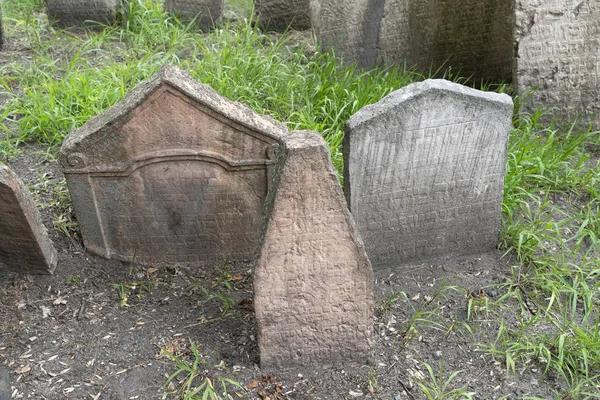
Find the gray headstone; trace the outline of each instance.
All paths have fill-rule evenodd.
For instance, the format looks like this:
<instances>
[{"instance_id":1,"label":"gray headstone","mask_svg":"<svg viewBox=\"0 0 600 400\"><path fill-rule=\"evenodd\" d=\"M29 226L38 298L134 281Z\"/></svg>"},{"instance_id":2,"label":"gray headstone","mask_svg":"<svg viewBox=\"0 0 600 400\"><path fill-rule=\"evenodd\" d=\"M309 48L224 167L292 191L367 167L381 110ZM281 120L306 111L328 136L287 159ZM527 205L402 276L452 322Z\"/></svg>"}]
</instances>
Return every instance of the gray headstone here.
<instances>
[{"instance_id":1,"label":"gray headstone","mask_svg":"<svg viewBox=\"0 0 600 400\"><path fill-rule=\"evenodd\" d=\"M0 400L11 400L12 397L12 393L10 381L10 376L8 368L0 365Z\"/></svg>"},{"instance_id":2,"label":"gray headstone","mask_svg":"<svg viewBox=\"0 0 600 400\"><path fill-rule=\"evenodd\" d=\"M395 91L376 104L365 107L350 118L346 124L344 142L346 197L374 268L395 266L402 263L446 255L465 255L492 249L498 241L501 218L501 208L508 136L511 126L513 107L511 98L505 94L485 93L443 80L427 80Z\"/></svg>"},{"instance_id":3,"label":"gray headstone","mask_svg":"<svg viewBox=\"0 0 600 400\"><path fill-rule=\"evenodd\" d=\"M410 68L416 67L419 72L428 74L432 66L434 71L443 64L464 76L487 79L511 79L513 59L513 30L514 20L513 1L486 0L322 0L317 35L324 46L333 46L346 62L357 62L361 68L372 68L377 62L405 64Z\"/></svg>"},{"instance_id":4,"label":"gray headstone","mask_svg":"<svg viewBox=\"0 0 600 400\"><path fill-rule=\"evenodd\" d=\"M224 0L165 0L165 7L167 11L178 16L184 21L190 21L195 18L196 24L202 31L210 30L215 25L219 23L222 17L224 8Z\"/></svg>"},{"instance_id":5,"label":"gray headstone","mask_svg":"<svg viewBox=\"0 0 600 400\"><path fill-rule=\"evenodd\" d=\"M515 77L519 94L532 89L538 89L526 106L530 112L543 104L550 112L548 118L561 118L570 120L579 113L595 116L596 124L600 123L600 0L573 1L553 0L542 1L536 0L518 0L517 5L517 48ZM583 120L589 123L589 117Z\"/></svg>"},{"instance_id":6,"label":"gray headstone","mask_svg":"<svg viewBox=\"0 0 600 400\"><path fill-rule=\"evenodd\" d=\"M2 50L4 43L4 34L2 20L2 1L0 0L0 50Z\"/></svg>"},{"instance_id":7,"label":"gray headstone","mask_svg":"<svg viewBox=\"0 0 600 400\"><path fill-rule=\"evenodd\" d=\"M271 209L268 214L265 236L254 277L255 306L261 367L266 368L282 368L298 366L318 367L335 365L366 364L371 357L373 303L373 279L371 267L348 210L336 172L331 163L328 149L323 139L314 132L294 132L285 138L285 152L275 174L277 182L276 189L270 193L268 203Z\"/></svg>"},{"instance_id":8,"label":"gray headstone","mask_svg":"<svg viewBox=\"0 0 600 400\"><path fill-rule=\"evenodd\" d=\"M287 129L281 124L253 113L247 108L218 96L211 88L197 83L178 69L166 68L161 72L128 94L125 99L68 136L61 149L61 161L85 245L90 251L108 258L131 260L136 253L136 261L143 264L174 263L194 265L213 265L231 261L252 261L258 247L262 213L268 188L268 171L274 160L280 138Z\"/></svg>"},{"instance_id":9,"label":"gray headstone","mask_svg":"<svg viewBox=\"0 0 600 400\"><path fill-rule=\"evenodd\" d=\"M311 28L311 0L255 0L255 10L261 26L273 31L282 32L289 28L297 30L302 30Z\"/></svg>"},{"instance_id":10,"label":"gray headstone","mask_svg":"<svg viewBox=\"0 0 600 400\"><path fill-rule=\"evenodd\" d=\"M46 4L48 17L52 25L59 27L66 27L83 25L87 21L93 21L105 24L114 24L118 8L123 0L46 0Z\"/></svg>"},{"instance_id":11,"label":"gray headstone","mask_svg":"<svg viewBox=\"0 0 600 400\"><path fill-rule=\"evenodd\" d=\"M42 222L30 193L17 176L6 166L0 163L0 271L5 271L21 273L52 273L57 263L57 254Z\"/></svg>"}]
</instances>

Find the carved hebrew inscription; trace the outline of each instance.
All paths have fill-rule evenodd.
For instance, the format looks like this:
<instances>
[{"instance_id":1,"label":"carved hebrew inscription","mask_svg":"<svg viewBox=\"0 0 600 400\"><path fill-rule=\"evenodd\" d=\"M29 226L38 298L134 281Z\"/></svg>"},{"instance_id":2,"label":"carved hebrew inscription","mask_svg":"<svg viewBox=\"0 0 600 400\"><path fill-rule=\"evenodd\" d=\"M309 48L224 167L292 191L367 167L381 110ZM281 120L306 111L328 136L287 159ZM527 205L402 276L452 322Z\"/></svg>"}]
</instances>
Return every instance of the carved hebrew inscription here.
<instances>
[{"instance_id":1,"label":"carved hebrew inscription","mask_svg":"<svg viewBox=\"0 0 600 400\"><path fill-rule=\"evenodd\" d=\"M464 254L492 248L498 240L507 141L511 123L512 102L508 96L483 93L444 81L429 80L397 91L374 106L363 109L348 121L344 152L346 157L346 193L352 211L374 266L392 266L404 262L447 254Z\"/></svg>"},{"instance_id":2,"label":"carved hebrew inscription","mask_svg":"<svg viewBox=\"0 0 600 400\"><path fill-rule=\"evenodd\" d=\"M127 113L122 122L115 122L107 129L100 129L96 135L89 135L85 148L65 155L70 168L65 171L86 246L91 250L108 257L129 260L136 254L136 261L143 263L178 263L199 265L252 260L259 244L260 223L267 190L267 169L270 164L275 140L226 119L215 110L203 106L168 84L162 84L139 105Z\"/></svg>"},{"instance_id":3,"label":"carved hebrew inscription","mask_svg":"<svg viewBox=\"0 0 600 400\"><path fill-rule=\"evenodd\" d=\"M262 367L287 367L297 365L338 365L356 362L363 364L369 359L372 333L372 270L353 225L323 139L313 132L296 132L286 141L289 151L280 174L280 182L273 199L273 210L268 223L264 243L255 274L255 305Z\"/></svg>"},{"instance_id":4,"label":"carved hebrew inscription","mask_svg":"<svg viewBox=\"0 0 600 400\"><path fill-rule=\"evenodd\" d=\"M57 254L42 222L30 193L16 175L6 166L0 163L0 272L7 271L22 273L51 273L55 268L57 261Z\"/></svg>"},{"instance_id":5,"label":"carved hebrew inscription","mask_svg":"<svg viewBox=\"0 0 600 400\"><path fill-rule=\"evenodd\" d=\"M580 113L595 115L595 122L600 123L600 38L600 1L583 1L579 2L552 0L548 1L520 0L517 4L517 32L518 50L515 72L519 93L538 88L527 106L529 111L535 110L542 102L550 112L547 117L570 119ZM585 124L590 120L585 117Z\"/></svg>"}]
</instances>

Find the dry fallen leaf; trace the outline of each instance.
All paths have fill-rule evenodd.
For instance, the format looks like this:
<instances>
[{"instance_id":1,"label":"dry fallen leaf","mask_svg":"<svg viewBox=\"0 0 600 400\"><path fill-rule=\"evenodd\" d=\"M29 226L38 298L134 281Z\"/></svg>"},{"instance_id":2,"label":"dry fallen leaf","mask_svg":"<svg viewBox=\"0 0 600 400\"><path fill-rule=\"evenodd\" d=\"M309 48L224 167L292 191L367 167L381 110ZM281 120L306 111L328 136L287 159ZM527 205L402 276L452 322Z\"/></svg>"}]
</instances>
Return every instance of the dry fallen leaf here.
<instances>
[{"instance_id":1,"label":"dry fallen leaf","mask_svg":"<svg viewBox=\"0 0 600 400\"><path fill-rule=\"evenodd\" d=\"M31 369L32 368L28 365L26 365L16 369L15 372L18 374L23 374L30 371Z\"/></svg>"},{"instance_id":2,"label":"dry fallen leaf","mask_svg":"<svg viewBox=\"0 0 600 400\"><path fill-rule=\"evenodd\" d=\"M67 304L67 302L64 298L58 297L53 303L53 305L56 305Z\"/></svg>"}]
</instances>

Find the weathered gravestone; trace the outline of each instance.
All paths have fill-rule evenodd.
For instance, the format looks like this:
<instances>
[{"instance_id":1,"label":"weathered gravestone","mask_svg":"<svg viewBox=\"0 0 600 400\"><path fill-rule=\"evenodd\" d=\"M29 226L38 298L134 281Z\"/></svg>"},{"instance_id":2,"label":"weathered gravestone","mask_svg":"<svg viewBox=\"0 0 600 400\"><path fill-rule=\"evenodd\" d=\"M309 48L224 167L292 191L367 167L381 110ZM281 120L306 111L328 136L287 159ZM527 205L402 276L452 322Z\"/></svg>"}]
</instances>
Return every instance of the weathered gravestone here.
<instances>
[{"instance_id":1,"label":"weathered gravestone","mask_svg":"<svg viewBox=\"0 0 600 400\"><path fill-rule=\"evenodd\" d=\"M57 254L42 222L30 193L17 176L6 166L0 163L0 272L5 271L24 273L52 273L57 263Z\"/></svg>"},{"instance_id":2,"label":"weathered gravestone","mask_svg":"<svg viewBox=\"0 0 600 400\"><path fill-rule=\"evenodd\" d=\"M254 4L256 13L258 17L260 24L268 29L280 32L282 32L289 28L298 30L302 30L311 28L311 3L315 0L256 0Z\"/></svg>"},{"instance_id":3,"label":"weathered gravestone","mask_svg":"<svg viewBox=\"0 0 600 400\"><path fill-rule=\"evenodd\" d=\"M519 93L523 93L531 89L538 89L526 105L529 110L534 110L543 103L550 112L548 116L572 120L579 113L595 116L595 122L600 123L600 1L596 0L573 1L555 0L518 0L517 5L517 48L515 77ZM588 123L590 118L584 118Z\"/></svg>"},{"instance_id":4,"label":"weathered gravestone","mask_svg":"<svg viewBox=\"0 0 600 400\"><path fill-rule=\"evenodd\" d=\"M255 302L263 367L313 365L317 363L367 361L370 353L372 314L372 271L352 222L322 140L316 133L289 133L284 125L255 113L245 106L228 101L209 88L195 82L180 70L168 67L133 91L120 103L90 121L67 138L61 151L61 161L85 244L90 251L108 257L139 262L146 264L183 263L198 267L238 260L255 261L261 247L255 282L256 287ZM280 358L277 354L290 355L289 359Z\"/></svg>"},{"instance_id":5,"label":"weathered gravestone","mask_svg":"<svg viewBox=\"0 0 600 400\"><path fill-rule=\"evenodd\" d=\"M355 229L324 140L314 132L295 132L286 138L286 153L276 173L277 188L269 197L268 223L254 279L256 313L261 363L262 367L319 366L364 363L369 359L372 335L373 282L372 269Z\"/></svg>"},{"instance_id":6,"label":"weathered gravestone","mask_svg":"<svg viewBox=\"0 0 600 400\"><path fill-rule=\"evenodd\" d=\"M105 24L114 24L117 12L122 0L46 0L46 7L49 20L54 26L63 27L67 27L81 25L87 21L93 21Z\"/></svg>"},{"instance_id":7,"label":"weathered gravestone","mask_svg":"<svg viewBox=\"0 0 600 400\"><path fill-rule=\"evenodd\" d=\"M418 71L427 74L433 66L433 71L444 64L464 76L471 75L475 78L510 79L513 61L513 44L514 6L512 1L484 0L323 0L316 25L318 38L325 47L333 46L346 62L357 62L360 68L371 68L378 62L405 64L410 68L416 67Z\"/></svg>"},{"instance_id":8,"label":"weathered gravestone","mask_svg":"<svg viewBox=\"0 0 600 400\"><path fill-rule=\"evenodd\" d=\"M178 15L183 21L189 21L195 18L195 21L198 27L203 30L208 30L220 21L224 10L224 0L165 0L165 7L168 12Z\"/></svg>"},{"instance_id":9,"label":"weathered gravestone","mask_svg":"<svg viewBox=\"0 0 600 400\"><path fill-rule=\"evenodd\" d=\"M485 93L443 80L426 80L393 92L378 103L364 108L350 118L346 124L344 142L346 197L374 268L395 266L401 263L447 254L464 255L493 248L498 241L508 136L510 131L513 106L511 98L505 94Z\"/></svg>"},{"instance_id":10,"label":"weathered gravestone","mask_svg":"<svg viewBox=\"0 0 600 400\"><path fill-rule=\"evenodd\" d=\"M2 22L2 1L0 0L0 49L1 51L4 44L4 34Z\"/></svg>"}]
</instances>

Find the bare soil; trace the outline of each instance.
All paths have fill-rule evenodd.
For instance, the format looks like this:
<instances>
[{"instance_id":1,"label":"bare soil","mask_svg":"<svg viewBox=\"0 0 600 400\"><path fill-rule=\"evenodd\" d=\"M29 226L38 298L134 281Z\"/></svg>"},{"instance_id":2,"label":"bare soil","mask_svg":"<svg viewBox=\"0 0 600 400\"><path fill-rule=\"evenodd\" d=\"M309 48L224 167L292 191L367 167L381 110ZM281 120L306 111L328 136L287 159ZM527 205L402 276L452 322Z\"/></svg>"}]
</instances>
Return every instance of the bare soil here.
<instances>
[{"instance_id":1,"label":"bare soil","mask_svg":"<svg viewBox=\"0 0 600 400\"><path fill-rule=\"evenodd\" d=\"M451 381L449 388L465 387L476 399L518 399L528 396L554 398L559 385L552 377L544 376L536 363L518 369L516 374L507 375L505 365L480 349L479 344L495 341L498 328L495 316L487 315L483 300L494 301L509 290L503 284L515 261L497 252L376 271L376 304L374 353L371 362L342 369L320 370L316 365L293 371L264 371L259 368L254 315L252 307L252 265L218 265L208 269L188 269L176 266L139 267L135 264L106 260L86 252L75 230L70 237L54 228L58 207L52 205L53 182L60 182L62 176L57 162L47 156L46 149L29 144L7 163L37 194L44 222L59 253L59 262L54 276L0 276L0 364L9 367L14 399L157 399L178 397L167 393L178 388L177 380L166 388L167 377L177 369L161 349L165 349L182 359L191 360L190 340L196 344L205 364L198 370L215 382L219 376L237 381L247 389L229 390L231 398L258 399L426 399L415 383L420 379L432 381L423 363L431 366L442 384L454 371L462 371ZM509 322L528 317L527 312L509 300L501 316ZM468 298L481 299L481 307L468 316Z\"/></svg>"}]
</instances>

